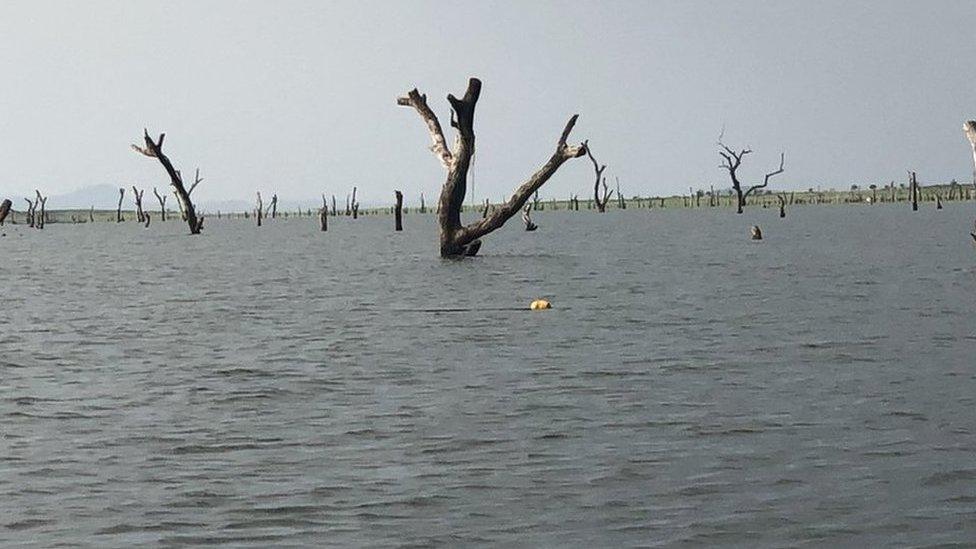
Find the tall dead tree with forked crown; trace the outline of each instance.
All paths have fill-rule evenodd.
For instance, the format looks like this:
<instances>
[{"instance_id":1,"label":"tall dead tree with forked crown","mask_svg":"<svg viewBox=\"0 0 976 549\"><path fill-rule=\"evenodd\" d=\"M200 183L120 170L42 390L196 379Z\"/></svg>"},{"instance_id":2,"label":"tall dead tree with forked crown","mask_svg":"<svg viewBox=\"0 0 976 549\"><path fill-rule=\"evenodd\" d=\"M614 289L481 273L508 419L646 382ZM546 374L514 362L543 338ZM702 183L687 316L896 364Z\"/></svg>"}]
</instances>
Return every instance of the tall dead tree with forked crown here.
<instances>
[{"instance_id":1,"label":"tall dead tree with forked crown","mask_svg":"<svg viewBox=\"0 0 976 549\"><path fill-rule=\"evenodd\" d=\"M556 150L545 165L517 188L509 200L499 205L489 216L468 225L461 224L461 212L466 192L467 175L475 150L474 115L482 84L477 78L470 78L464 96L460 99L450 94L447 98L452 108L451 125L457 132L453 150L449 149L439 120L427 104L426 97L415 88L405 96L398 98L397 104L415 109L425 123L433 143L431 149L446 170L447 176L440 193L438 218L440 229L440 253L442 257L474 256L481 247L481 238L501 227L510 218L518 214L527 201L558 169L566 161L586 154L585 143L574 147L566 143L579 115L573 115L566 125L557 143Z\"/></svg>"},{"instance_id":2,"label":"tall dead tree with forked crown","mask_svg":"<svg viewBox=\"0 0 976 549\"><path fill-rule=\"evenodd\" d=\"M145 190L139 191L134 184L132 187L134 198L134 202L136 207L137 213L137 221L141 223L145 221L145 217L144 212L142 206L142 200Z\"/></svg>"},{"instance_id":3,"label":"tall dead tree with forked crown","mask_svg":"<svg viewBox=\"0 0 976 549\"><path fill-rule=\"evenodd\" d=\"M160 204L160 217L162 222L166 222L166 208L165 204L168 197L167 195L160 195L155 187L153 187L153 193L157 199Z\"/></svg>"},{"instance_id":4,"label":"tall dead tree with forked crown","mask_svg":"<svg viewBox=\"0 0 976 549\"><path fill-rule=\"evenodd\" d=\"M738 177L737 171L741 164L743 157L748 154L752 153L751 149L743 149L737 152L720 141L718 143L723 150L718 152L723 159L723 161L720 167L727 170L731 178L732 186L737 198L737 213L742 214L748 196L757 190L766 187L771 177L783 173L784 169L785 153L781 153L781 161L778 169L766 174L762 184L753 185L743 192L741 183Z\"/></svg>"},{"instance_id":5,"label":"tall dead tree with forked crown","mask_svg":"<svg viewBox=\"0 0 976 549\"><path fill-rule=\"evenodd\" d=\"M140 147L135 144L131 145L134 150L148 157L157 158L163 166L170 178L172 186L190 229L191 234L195 235L201 232L204 220L203 216L197 217L195 208L190 198L190 193L202 179L199 176L199 169L195 181L188 191L185 187L180 171L175 169L170 161L162 151L165 134L160 134L158 141L153 141L146 130L144 134L145 147Z\"/></svg>"},{"instance_id":6,"label":"tall dead tree with forked crown","mask_svg":"<svg viewBox=\"0 0 976 549\"><path fill-rule=\"evenodd\" d=\"M588 145L588 140L583 145L586 149L586 153L592 162L594 167L595 174L594 193L594 202L599 212L604 213L614 190L608 190L606 183L606 178L602 175L607 166L599 164L594 157ZM603 187L602 198L600 190L601 182Z\"/></svg>"},{"instance_id":7,"label":"tall dead tree with forked crown","mask_svg":"<svg viewBox=\"0 0 976 549\"><path fill-rule=\"evenodd\" d=\"M40 212L35 221L35 227L39 229L43 229L45 225L46 219L46 203L47 197L42 196L39 190L35 190L36 195L35 208L35 213L37 207L40 207Z\"/></svg>"}]
</instances>

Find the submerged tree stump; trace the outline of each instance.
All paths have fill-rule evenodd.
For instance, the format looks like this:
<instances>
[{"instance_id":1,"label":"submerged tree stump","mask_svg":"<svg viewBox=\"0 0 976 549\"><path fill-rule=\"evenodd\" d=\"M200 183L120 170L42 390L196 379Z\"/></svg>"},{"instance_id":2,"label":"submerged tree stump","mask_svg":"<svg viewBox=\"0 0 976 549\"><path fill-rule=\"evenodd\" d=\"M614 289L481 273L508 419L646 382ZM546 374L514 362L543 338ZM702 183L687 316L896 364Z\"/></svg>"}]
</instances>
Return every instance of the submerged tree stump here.
<instances>
[{"instance_id":1,"label":"submerged tree stump","mask_svg":"<svg viewBox=\"0 0 976 549\"><path fill-rule=\"evenodd\" d=\"M526 231L534 231L538 229L538 226L532 222L530 216L531 206L527 205L524 209L522 214L522 218Z\"/></svg>"},{"instance_id":2,"label":"submerged tree stump","mask_svg":"<svg viewBox=\"0 0 976 549\"><path fill-rule=\"evenodd\" d=\"M328 217L329 213L328 209L328 205L325 194L322 194L323 205L319 212L320 231L325 232L328 228ZM334 200L334 194L333 196L333 202Z\"/></svg>"},{"instance_id":3,"label":"submerged tree stump","mask_svg":"<svg viewBox=\"0 0 976 549\"><path fill-rule=\"evenodd\" d=\"M750 230L751 238L753 240L762 240L763 236L762 232L759 226L753 225Z\"/></svg>"}]
</instances>

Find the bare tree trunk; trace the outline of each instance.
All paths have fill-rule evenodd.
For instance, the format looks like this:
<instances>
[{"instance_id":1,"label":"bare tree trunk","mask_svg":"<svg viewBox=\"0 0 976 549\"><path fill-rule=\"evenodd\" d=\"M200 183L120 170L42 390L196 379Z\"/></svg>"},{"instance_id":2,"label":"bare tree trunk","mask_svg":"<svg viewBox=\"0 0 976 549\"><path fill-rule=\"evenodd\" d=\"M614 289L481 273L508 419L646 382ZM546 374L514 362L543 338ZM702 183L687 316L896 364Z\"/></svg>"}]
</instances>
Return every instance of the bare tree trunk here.
<instances>
[{"instance_id":1,"label":"bare tree trunk","mask_svg":"<svg viewBox=\"0 0 976 549\"><path fill-rule=\"evenodd\" d=\"M522 215L522 219L525 226L525 231L533 231L537 230L538 226L531 221L530 216L531 206L526 206L523 211Z\"/></svg>"},{"instance_id":2,"label":"bare tree trunk","mask_svg":"<svg viewBox=\"0 0 976 549\"><path fill-rule=\"evenodd\" d=\"M936 192L938 193L935 193L937 205L936 203L936 209L938 210L942 210L943 206L941 198L941 193Z\"/></svg>"},{"instance_id":3,"label":"bare tree trunk","mask_svg":"<svg viewBox=\"0 0 976 549\"><path fill-rule=\"evenodd\" d=\"M271 213L270 216L271 219L276 219L276 214L278 198L276 192L272 197L270 208ZM299 211L300 213L300 208Z\"/></svg>"},{"instance_id":4,"label":"bare tree trunk","mask_svg":"<svg viewBox=\"0 0 976 549\"><path fill-rule=\"evenodd\" d=\"M27 198L23 199L28 203L28 208L27 208L25 221L31 229L35 227L35 217L34 219L35 206L34 202Z\"/></svg>"},{"instance_id":5,"label":"bare tree trunk","mask_svg":"<svg viewBox=\"0 0 976 549\"><path fill-rule=\"evenodd\" d=\"M781 153L781 161L778 169L765 175L764 183L752 186L743 194L741 183L737 177L737 170L741 164L742 158L753 151L749 149L744 149L737 152L725 145L720 140L719 144L725 151L718 151L723 160L721 167L728 171L732 182L732 186L736 196L737 213L741 214L745 205L747 197L755 191L767 186L770 178L784 172L785 153Z\"/></svg>"},{"instance_id":6,"label":"bare tree trunk","mask_svg":"<svg viewBox=\"0 0 976 549\"><path fill-rule=\"evenodd\" d=\"M779 200L779 218L786 218L785 207L786 203L786 199L784 195L781 194L776 196Z\"/></svg>"},{"instance_id":7,"label":"bare tree trunk","mask_svg":"<svg viewBox=\"0 0 976 549\"><path fill-rule=\"evenodd\" d=\"M328 227L328 205L325 194L322 194L323 205L319 213L320 230L323 232L327 231Z\"/></svg>"},{"instance_id":8,"label":"bare tree trunk","mask_svg":"<svg viewBox=\"0 0 976 549\"><path fill-rule=\"evenodd\" d=\"M604 213L608 202L614 191L608 189L606 183L606 178L602 175L607 165L600 165L593 156L591 150L588 145L588 141L584 141L583 146L586 150L586 153L592 162L595 170L594 197L594 201L597 208L600 213ZM602 182L603 189L602 198L601 197L600 186Z\"/></svg>"},{"instance_id":9,"label":"bare tree trunk","mask_svg":"<svg viewBox=\"0 0 976 549\"><path fill-rule=\"evenodd\" d=\"M133 189L134 200L137 211L137 222L144 222L144 214L142 206L142 199L145 191L139 191L133 184L132 191Z\"/></svg>"},{"instance_id":10,"label":"bare tree trunk","mask_svg":"<svg viewBox=\"0 0 976 549\"><path fill-rule=\"evenodd\" d=\"M975 193L976 191L976 120L970 120L964 123L964 131L971 144L973 155L974 165L972 185Z\"/></svg>"},{"instance_id":11,"label":"bare tree trunk","mask_svg":"<svg viewBox=\"0 0 976 549\"><path fill-rule=\"evenodd\" d=\"M620 190L619 177L615 176L616 188L616 192L618 201L618 205L619 209L626 209L626 201Z\"/></svg>"},{"instance_id":12,"label":"bare tree trunk","mask_svg":"<svg viewBox=\"0 0 976 549\"><path fill-rule=\"evenodd\" d=\"M165 195L160 195L154 186L153 192L157 199L160 204L160 210L161 222L166 222L166 211L165 202L168 197Z\"/></svg>"},{"instance_id":13,"label":"bare tree trunk","mask_svg":"<svg viewBox=\"0 0 976 549\"><path fill-rule=\"evenodd\" d=\"M125 189L120 187L120 196L117 208L117 223L120 223L124 221L124 216L123 218L121 209L124 196Z\"/></svg>"},{"instance_id":14,"label":"bare tree trunk","mask_svg":"<svg viewBox=\"0 0 976 549\"><path fill-rule=\"evenodd\" d=\"M95 219L94 214L94 206L92 205L90 209L89 216L89 218L90 222L94 223Z\"/></svg>"},{"instance_id":15,"label":"bare tree trunk","mask_svg":"<svg viewBox=\"0 0 976 549\"><path fill-rule=\"evenodd\" d=\"M426 213L426 209L424 193L420 193L420 208L419 213L424 214Z\"/></svg>"},{"instance_id":16,"label":"bare tree trunk","mask_svg":"<svg viewBox=\"0 0 976 549\"><path fill-rule=\"evenodd\" d=\"M262 227L263 209L263 204L260 192L257 192L257 196L256 207L255 213L258 227Z\"/></svg>"},{"instance_id":17,"label":"bare tree trunk","mask_svg":"<svg viewBox=\"0 0 976 549\"><path fill-rule=\"evenodd\" d=\"M199 176L198 168L195 181L188 191L185 187L181 174L172 164L162 150L165 134L161 134L155 143L149 136L147 129L144 133L145 148L135 145L131 145L134 150L148 157L157 158L163 166L170 178L179 203L190 229L191 234L199 234L202 229L204 216L197 217L195 209L190 197L190 193L202 180Z\"/></svg>"},{"instance_id":18,"label":"bare tree trunk","mask_svg":"<svg viewBox=\"0 0 976 549\"><path fill-rule=\"evenodd\" d=\"M148 211L143 214L144 220L145 225L144 223L145 228L149 228L151 221L150 215Z\"/></svg>"},{"instance_id":19,"label":"bare tree trunk","mask_svg":"<svg viewBox=\"0 0 976 549\"><path fill-rule=\"evenodd\" d=\"M2 226L12 207L12 201L9 199L4 199L2 203L0 203L0 226Z\"/></svg>"},{"instance_id":20,"label":"bare tree trunk","mask_svg":"<svg viewBox=\"0 0 976 549\"><path fill-rule=\"evenodd\" d=\"M395 189L395 197L396 201L395 206L395 231L402 231L402 210L403 196L401 191Z\"/></svg>"},{"instance_id":21,"label":"bare tree trunk","mask_svg":"<svg viewBox=\"0 0 976 549\"><path fill-rule=\"evenodd\" d=\"M912 211L918 211L918 188L916 174L913 170L912 172L909 172L910 182L909 181L910 189L910 197L912 205Z\"/></svg>"},{"instance_id":22,"label":"bare tree trunk","mask_svg":"<svg viewBox=\"0 0 976 549\"><path fill-rule=\"evenodd\" d=\"M356 198L357 191L357 187L353 187L352 193L351 204L351 211L353 219L358 219L359 204Z\"/></svg>"},{"instance_id":23,"label":"bare tree trunk","mask_svg":"<svg viewBox=\"0 0 976 549\"><path fill-rule=\"evenodd\" d=\"M336 198L334 194L332 196L332 206L331 215L334 216L338 215L337 213Z\"/></svg>"},{"instance_id":24,"label":"bare tree trunk","mask_svg":"<svg viewBox=\"0 0 976 549\"><path fill-rule=\"evenodd\" d=\"M410 91L407 96L398 99L398 105L413 107L425 122L433 142L432 150L447 171L447 178L442 188L439 202L440 252L442 257L453 257L476 254L481 246L480 238L501 227L510 218L517 215L531 195L543 185L558 169L566 161L586 154L586 145L571 146L566 143L579 115L574 115L566 125L557 143L556 150L545 165L516 190L509 201L501 205L488 217L466 226L462 225L460 217L466 191L467 174L475 148L475 136L473 126L475 107L481 92L481 81L471 77L465 94L461 99L447 95L453 110L452 125L458 133L453 150L448 150L440 123L427 104L425 96L415 89Z\"/></svg>"},{"instance_id":25,"label":"bare tree trunk","mask_svg":"<svg viewBox=\"0 0 976 549\"><path fill-rule=\"evenodd\" d=\"M35 213L37 207L40 206L40 215L35 220L35 227L39 229L43 229L45 225L46 221L46 203L47 197L43 197L39 191L40 190L35 190L36 195L35 208Z\"/></svg>"}]
</instances>

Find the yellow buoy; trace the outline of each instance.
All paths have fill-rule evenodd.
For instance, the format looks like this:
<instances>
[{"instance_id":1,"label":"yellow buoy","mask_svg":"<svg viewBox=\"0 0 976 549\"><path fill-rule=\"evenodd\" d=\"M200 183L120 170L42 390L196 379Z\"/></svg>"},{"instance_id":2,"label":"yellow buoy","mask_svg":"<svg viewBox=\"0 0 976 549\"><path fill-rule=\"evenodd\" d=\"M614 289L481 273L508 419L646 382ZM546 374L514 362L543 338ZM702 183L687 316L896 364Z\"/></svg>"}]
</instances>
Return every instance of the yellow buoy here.
<instances>
[{"instance_id":1,"label":"yellow buoy","mask_svg":"<svg viewBox=\"0 0 976 549\"><path fill-rule=\"evenodd\" d=\"M547 300L543 299L538 299L531 302L530 306L530 310L537 310L550 309L552 304Z\"/></svg>"}]
</instances>

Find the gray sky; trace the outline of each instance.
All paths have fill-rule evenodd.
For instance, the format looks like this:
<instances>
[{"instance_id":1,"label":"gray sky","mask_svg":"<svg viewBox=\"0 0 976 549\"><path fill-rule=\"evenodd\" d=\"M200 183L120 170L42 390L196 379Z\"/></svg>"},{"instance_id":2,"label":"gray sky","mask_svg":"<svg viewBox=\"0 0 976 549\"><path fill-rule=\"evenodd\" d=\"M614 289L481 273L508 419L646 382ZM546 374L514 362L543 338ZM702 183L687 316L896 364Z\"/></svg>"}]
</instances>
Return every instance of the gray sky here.
<instances>
[{"instance_id":1,"label":"gray sky","mask_svg":"<svg viewBox=\"0 0 976 549\"><path fill-rule=\"evenodd\" d=\"M200 199L251 199L255 190L278 193L283 198L313 198L323 192L342 196L357 184L366 203L392 200L392 189L401 188L412 203L420 191L435 196L444 177L417 113L395 105L395 98L417 85L447 125L446 93L463 93L468 76L485 81L476 119L478 154L474 171L477 195L499 200L546 161L568 116L581 113L574 140L590 139L595 154L628 195L686 192L688 187L728 186L714 144L723 126L727 144L755 149L742 172L751 181L776 166L780 150L786 150L786 172L775 184L798 188L904 181L906 168L917 169L921 182L970 178L972 158L961 129L964 119L975 117L976 2L652 2L207 2L49 2L6 0L0 4L0 194L18 198L38 186L52 195L95 184L152 186L167 184L160 165L129 150L144 128L167 132L166 151L185 172L199 165L206 180L194 195ZM588 195L593 171L588 159L567 163L541 193L545 196Z\"/></svg>"}]
</instances>

